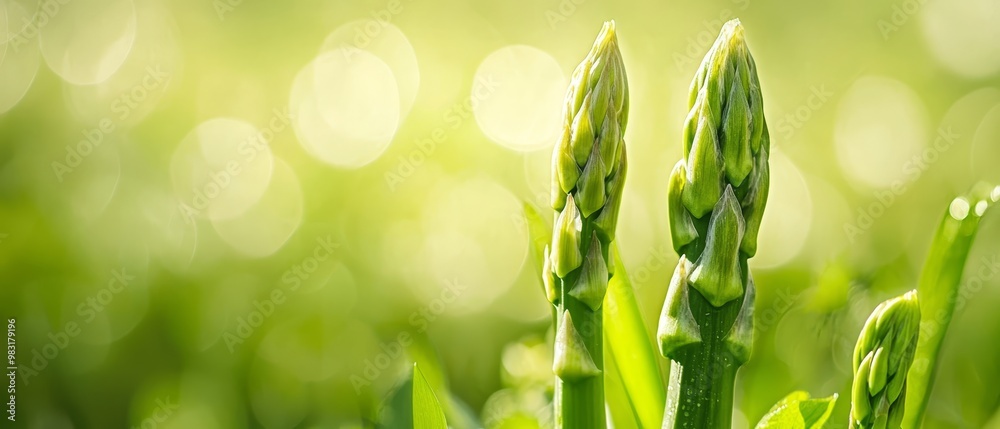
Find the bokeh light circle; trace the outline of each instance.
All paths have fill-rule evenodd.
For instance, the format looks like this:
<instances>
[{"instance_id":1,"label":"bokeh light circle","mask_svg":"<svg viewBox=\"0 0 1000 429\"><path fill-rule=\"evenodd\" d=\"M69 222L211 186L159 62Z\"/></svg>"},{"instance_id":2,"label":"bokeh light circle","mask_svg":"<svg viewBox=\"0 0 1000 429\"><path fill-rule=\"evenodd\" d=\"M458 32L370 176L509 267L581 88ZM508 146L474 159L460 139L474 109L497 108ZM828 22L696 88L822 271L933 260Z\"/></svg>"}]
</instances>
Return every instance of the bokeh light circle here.
<instances>
[{"instance_id":1,"label":"bokeh light circle","mask_svg":"<svg viewBox=\"0 0 1000 429\"><path fill-rule=\"evenodd\" d=\"M549 54L537 48L523 45L514 45L504 47L488 55L480 64L475 74L470 91L474 115L482 132L493 141L509 149L520 151L538 150L554 143L561 126L562 106L567 84L567 78L557 61Z\"/></svg>"},{"instance_id":2,"label":"bokeh light circle","mask_svg":"<svg viewBox=\"0 0 1000 429\"><path fill-rule=\"evenodd\" d=\"M171 174L175 192L182 207L182 212L190 218L206 217L215 220L227 219L239 216L260 200L271 181L274 165L273 155L258 129L246 121L228 118L215 118L201 123L185 137L175 151L171 160Z\"/></svg>"},{"instance_id":3,"label":"bokeh light circle","mask_svg":"<svg viewBox=\"0 0 1000 429\"><path fill-rule=\"evenodd\" d=\"M906 85L898 81L886 78L869 76L857 79L839 103L834 136L838 161L842 169L848 177L869 187L884 188L907 177L907 162L920 154L927 142L927 113L918 95Z\"/></svg>"},{"instance_id":4,"label":"bokeh light circle","mask_svg":"<svg viewBox=\"0 0 1000 429\"><path fill-rule=\"evenodd\" d=\"M400 117L404 118L413 106L420 85L420 73L416 55L410 41L400 29L391 23L366 19L346 23L327 35L320 50L320 54L337 50L352 52L364 51L373 54L386 63L394 73L399 91Z\"/></svg>"},{"instance_id":5,"label":"bokeh light circle","mask_svg":"<svg viewBox=\"0 0 1000 429\"><path fill-rule=\"evenodd\" d=\"M337 48L322 54L301 70L294 80L290 98L290 109L295 130L301 144L310 155L327 164L344 168L357 168L367 165L382 155L388 147L399 125L400 115L399 92L393 72L380 58L366 51Z\"/></svg>"},{"instance_id":6,"label":"bokeh light circle","mask_svg":"<svg viewBox=\"0 0 1000 429\"><path fill-rule=\"evenodd\" d=\"M37 21L39 45L43 56L50 69L67 82L78 85L97 84L106 80L119 69L129 54L135 40L137 29L136 9L132 0L73 0L69 1L52 1L39 4Z\"/></svg>"},{"instance_id":7,"label":"bokeh light circle","mask_svg":"<svg viewBox=\"0 0 1000 429\"><path fill-rule=\"evenodd\" d=\"M332 129L348 138L389 142L399 126L399 92L394 73L384 61L370 52L361 50L337 49L324 53L317 57L314 63L314 82L318 108L323 118Z\"/></svg>"},{"instance_id":8,"label":"bokeh light circle","mask_svg":"<svg viewBox=\"0 0 1000 429\"><path fill-rule=\"evenodd\" d=\"M758 237L758 252L750 262L755 268L767 269L779 267L789 262L802 251L810 230L813 211L812 197L808 186L799 168L776 147L772 147L769 160L770 170L770 186L767 205L762 221Z\"/></svg>"},{"instance_id":9,"label":"bokeh light circle","mask_svg":"<svg viewBox=\"0 0 1000 429\"><path fill-rule=\"evenodd\" d=\"M138 123L154 110L172 83L179 79L182 61L179 46L175 38L176 30L169 11L163 6L155 2L143 2L135 4L138 26L133 45L128 56L114 73L102 82L90 85L64 85L68 107L79 120L86 123L96 123L108 118L117 126L129 126Z\"/></svg>"},{"instance_id":10,"label":"bokeh light circle","mask_svg":"<svg viewBox=\"0 0 1000 429\"><path fill-rule=\"evenodd\" d=\"M277 159L274 166L274 173L269 187L257 203L236 217L225 219L212 219L212 224L217 234L237 252L249 257L259 258L271 255L284 245L301 224L304 210L303 196L300 184L294 170L285 162Z\"/></svg>"},{"instance_id":11,"label":"bokeh light circle","mask_svg":"<svg viewBox=\"0 0 1000 429\"><path fill-rule=\"evenodd\" d=\"M28 21L31 16L18 2L0 1L0 32L0 77L0 114L5 113L19 103L32 85L40 63L40 56L37 41L29 37L30 33L26 33L20 23Z\"/></svg>"},{"instance_id":12,"label":"bokeh light circle","mask_svg":"<svg viewBox=\"0 0 1000 429\"><path fill-rule=\"evenodd\" d=\"M427 305L445 304L440 311L451 313L475 312L484 309L498 297L508 291L519 274L527 256L528 240L521 203L510 191L493 181L483 178L477 178L459 183L451 183L443 186L426 205L423 218L424 240L420 251L411 257L422 259L427 271L427 279L409 283Z\"/></svg>"},{"instance_id":13,"label":"bokeh light circle","mask_svg":"<svg viewBox=\"0 0 1000 429\"><path fill-rule=\"evenodd\" d=\"M1000 71L1000 46L997 42L1000 38L1000 26L996 22L1000 8L995 0L953 0L945 2L925 2L919 14L924 36L933 56L943 66L960 75L971 78L979 78L988 76Z\"/></svg>"}]
</instances>

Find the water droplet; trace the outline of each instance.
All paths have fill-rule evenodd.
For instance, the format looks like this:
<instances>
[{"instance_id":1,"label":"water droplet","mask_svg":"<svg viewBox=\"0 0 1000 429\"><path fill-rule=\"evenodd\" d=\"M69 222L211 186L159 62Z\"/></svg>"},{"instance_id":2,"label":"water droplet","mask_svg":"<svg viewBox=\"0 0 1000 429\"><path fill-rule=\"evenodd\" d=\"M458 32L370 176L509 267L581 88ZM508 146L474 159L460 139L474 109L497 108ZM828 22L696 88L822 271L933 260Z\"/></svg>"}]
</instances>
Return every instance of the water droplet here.
<instances>
[{"instance_id":1,"label":"water droplet","mask_svg":"<svg viewBox=\"0 0 1000 429\"><path fill-rule=\"evenodd\" d=\"M991 195L991 199L995 202L1000 201L1000 186L997 186L993 191Z\"/></svg>"},{"instance_id":2,"label":"water droplet","mask_svg":"<svg viewBox=\"0 0 1000 429\"><path fill-rule=\"evenodd\" d=\"M949 212L951 216L957 220L964 220L968 216L970 208L969 202L963 197L960 197L953 200L949 208Z\"/></svg>"}]
</instances>

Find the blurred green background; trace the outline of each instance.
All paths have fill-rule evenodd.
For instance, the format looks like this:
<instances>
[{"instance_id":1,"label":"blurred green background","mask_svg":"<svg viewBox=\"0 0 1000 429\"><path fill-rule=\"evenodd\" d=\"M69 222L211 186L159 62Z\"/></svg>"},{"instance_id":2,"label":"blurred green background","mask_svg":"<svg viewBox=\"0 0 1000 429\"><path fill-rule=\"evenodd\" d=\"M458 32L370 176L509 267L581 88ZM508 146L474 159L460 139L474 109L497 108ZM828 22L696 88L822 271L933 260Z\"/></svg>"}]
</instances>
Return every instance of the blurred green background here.
<instances>
[{"instance_id":1,"label":"blurred green background","mask_svg":"<svg viewBox=\"0 0 1000 429\"><path fill-rule=\"evenodd\" d=\"M847 427L851 350L863 321L878 302L914 287L932 235L950 200L980 180L1000 182L1000 8L998 0L794 2L760 0L603 2L596 0L473 2L449 0L301 1L231 0L0 0L0 139L0 317L16 319L19 423L38 428L127 427L212 428L368 427L376 419L391 427L406 427L407 380L414 359L443 394L452 424L494 427L544 427L551 424L551 329L522 211L525 200L548 216L549 156L560 126L561 101L571 73L605 20L615 19L630 82L629 172L617 236L651 332L676 260L670 245L665 194L668 173L678 157L691 76L726 19L741 18L757 62L772 139L772 190L753 267L758 290L754 355L738 376L736 427L751 427L775 401L797 388L819 396L842 394L831 427ZM1000 428L1000 215L985 217L943 356L925 428Z\"/></svg>"}]
</instances>

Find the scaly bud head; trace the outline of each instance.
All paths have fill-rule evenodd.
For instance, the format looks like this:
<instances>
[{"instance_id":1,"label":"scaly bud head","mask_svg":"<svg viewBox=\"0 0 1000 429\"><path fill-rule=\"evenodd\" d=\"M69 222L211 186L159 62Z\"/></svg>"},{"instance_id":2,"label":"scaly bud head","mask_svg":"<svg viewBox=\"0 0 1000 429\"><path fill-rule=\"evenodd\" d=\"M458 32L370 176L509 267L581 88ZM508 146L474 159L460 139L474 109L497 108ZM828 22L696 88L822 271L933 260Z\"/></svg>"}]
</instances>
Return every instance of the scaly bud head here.
<instances>
[{"instance_id":1,"label":"scaly bud head","mask_svg":"<svg viewBox=\"0 0 1000 429\"><path fill-rule=\"evenodd\" d=\"M553 160L553 207L557 210L563 209L564 194L573 194L583 218L589 218L596 213L607 210L609 205L617 205L620 200L611 198L617 187L622 185L625 175L617 175L624 153L623 135L627 124L628 102L628 84L615 30L615 25L612 21L605 23L591 50L575 71L565 99L564 130L554 149ZM614 237L612 224L611 230L601 229L602 236Z\"/></svg>"},{"instance_id":2,"label":"scaly bud head","mask_svg":"<svg viewBox=\"0 0 1000 429\"><path fill-rule=\"evenodd\" d=\"M703 61L691 86L690 111L685 127L684 140L684 153L689 169L689 179L699 179L710 174L740 190L741 196L753 193L753 189L740 188L748 176L761 167L758 157L761 148L770 145L765 137L766 125L763 115L763 104L755 65L746 42L744 29L737 19L725 24L713 46ZM699 218L711 208L705 203L690 195L685 202L691 212ZM703 166L704 174L690 171L697 165ZM706 147L710 141L715 143L715 147Z\"/></svg>"},{"instance_id":3,"label":"scaly bud head","mask_svg":"<svg viewBox=\"0 0 1000 429\"><path fill-rule=\"evenodd\" d=\"M898 429L904 410L903 401L907 374L912 362L919 334L920 312L916 291L911 291L903 295L884 302L877 306L864 325L855 348L853 365L855 372L851 420L851 428L863 428L882 427Z\"/></svg>"},{"instance_id":4,"label":"scaly bud head","mask_svg":"<svg viewBox=\"0 0 1000 429\"><path fill-rule=\"evenodd\" d=\"M575 71L565 99L564 127L553 153L552 207L559 212L554 230L551 252L552 271L561 279L584 263L585 246L592 237L579 238L584 223L588 224L587 235L593 231L605 243L613 241L627 168L623 135L625 129L628 106L628 85L615 31L614 21L605 23L591 50ZM571 249L575 242L576 250Z\"/></svg>"},{"instance_id":5,"label":"scaly bud head","mask_svg":"<svg viewBox=\"0 0 1000 429\"><path fill-rule=\"evenodd\" d=\"M763 114L763 105L756 68L739 21L733 20L725 24L718 38L702 62L691 86L688 115L683 132L683 158L671 174L668 197L671 230L675 251L697 261L690 276L692 284L716 307L743 296L747 279L741 278L740 271L745 261L757 252L757 239L769 189L769 136Z\"/></svg>"}]
</instances>

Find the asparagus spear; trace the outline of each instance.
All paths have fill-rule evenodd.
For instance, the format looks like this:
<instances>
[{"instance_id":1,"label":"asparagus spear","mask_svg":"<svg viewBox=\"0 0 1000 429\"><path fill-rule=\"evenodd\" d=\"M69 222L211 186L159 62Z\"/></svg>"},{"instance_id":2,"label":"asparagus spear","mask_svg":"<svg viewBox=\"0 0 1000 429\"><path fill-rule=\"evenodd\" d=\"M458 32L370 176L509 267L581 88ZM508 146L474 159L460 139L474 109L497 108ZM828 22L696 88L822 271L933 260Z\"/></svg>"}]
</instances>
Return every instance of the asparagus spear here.
<instances>
[{"instance_id":1,"label":"asparagus spear","mask_svg":"<svg viewBox=\"0 0 1000 429\"><path fill-rule=\"evenodd\" d=\"M543 276L549 299L558 310L553 368L555 375L555 419L557 428L587 429L605 427L602 305L613 266L608 255L614 235L627 166L623 135L626 127L628 107L628 84L615 32L615 23L605 23L590 52L575 70L566 98L563 133L553 152L552 206L557 213L551 246L545 250Z\"/></svg>"},{"instance_id":2,"label":"asparagus spear","mask_svg":"<svg viewBox=\"0 0 1000 429\"><path fill-rule=\"evenodd\" d=\"M911 291L903 295L881 303L868 318L860 335L854 351L853 366L855 376L852 388L852 407L850 417L850 428L855 429L899 429L903 418L907 374L913 360L920 330L920 311L916 291Z\"/></svg>"},{"instance_id":3,"label":"asparagus spear","mask_svg":"<svg viewBox=\"0 0 1000 429\"><path fill-rule=\"evenodd\" d=\"M756 68L745 39L743 27L737 19L724 25L718 38L704 59L691 87L689 101L690 111L683 134L683 157L672 170L668 191L668 202L673 245L680 258L670 283L659 322L657 335L662 354L672 361L663 428L731 428L734 380L738 368L749 359L752 337L753 310L755 289L746 261L756 253L758 232L769 188L768 154L770 145Z\"/></svg>"}]
</instances>

